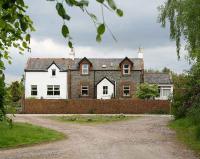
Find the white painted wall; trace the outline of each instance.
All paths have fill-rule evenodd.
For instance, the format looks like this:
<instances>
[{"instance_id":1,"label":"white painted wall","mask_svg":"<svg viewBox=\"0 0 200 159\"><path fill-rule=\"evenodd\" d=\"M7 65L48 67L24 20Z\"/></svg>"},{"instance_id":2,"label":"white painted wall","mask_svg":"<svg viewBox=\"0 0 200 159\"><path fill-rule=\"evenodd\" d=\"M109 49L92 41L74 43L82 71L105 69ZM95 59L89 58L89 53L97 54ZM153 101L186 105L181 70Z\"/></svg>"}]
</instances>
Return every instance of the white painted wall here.
<instances>
[{"instance_id":1,"label":"white painted wall","mask_svg":"<svg viewBox=\"0 0 200 159\"><path fill-rule=\"evenodd\" d=\"M25 98L33 97L37 98L52 99L68 99L67 77L67 72L60 72L59 68L54 64L52 64L50 68L49 66L48 72L25 72ZM48 96L47 93L47 85L60 85L60 96ZM37 85L37 96L31 96L31 85ZM56 71L56 76L52 76L52 69L55 69Z\"/></svg>"},{"instance_id":2,"label":"white painted wall","mask_svg":"<svg viewBox=\"0 0 200 159\"><path fill-rule=\"evenodd\" d=\"M105 79L102 80L97 86L97 99L111 99L112 95L114 95L114 86L110 81L105 78ZM103 94L103 86L108 86L108 94L106 95Z\"/></svg>"},{"instance_id":3,"label":"white painted wall","mask_svg":"<svg viewBox=\"0 0 200 159\"><path fill-rule=\"evenodd\" d=\"M168 100L169 98L169 96L163 96L163 89L167 89L164 87L170 87L170 95L173 95L173 85L157 85L161 88L160 92L160 96L155 99L160 100Z\"/></svg>"}]
</instances>

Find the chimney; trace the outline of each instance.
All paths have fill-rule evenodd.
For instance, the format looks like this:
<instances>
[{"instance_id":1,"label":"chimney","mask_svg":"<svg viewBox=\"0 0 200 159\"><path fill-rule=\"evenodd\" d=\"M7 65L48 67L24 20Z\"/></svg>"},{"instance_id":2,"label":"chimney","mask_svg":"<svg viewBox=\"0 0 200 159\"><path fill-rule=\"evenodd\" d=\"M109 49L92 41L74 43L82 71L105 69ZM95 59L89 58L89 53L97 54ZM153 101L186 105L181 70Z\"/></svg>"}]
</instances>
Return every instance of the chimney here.
<instances>
[{"instance_id":1,"label":"chimney","mask_svg":"<svg viewBox=\"0 0 200 159\"><path fill-rule=\"evenodd\" d=\"M138 52L138 58L143 59L143 48L139 47Z\"/></svg>"},{"instance_id":2,"label":"chimney","mask_svg":"<svg viewBox=\"0 0 200 159\"><path fill-rule=\"evenodd\" d=\"M74 48L71 48L71 50L69 54L69 59L70 57L73 61L75 58L75 53Z\"/></svg>"}]
</instances>

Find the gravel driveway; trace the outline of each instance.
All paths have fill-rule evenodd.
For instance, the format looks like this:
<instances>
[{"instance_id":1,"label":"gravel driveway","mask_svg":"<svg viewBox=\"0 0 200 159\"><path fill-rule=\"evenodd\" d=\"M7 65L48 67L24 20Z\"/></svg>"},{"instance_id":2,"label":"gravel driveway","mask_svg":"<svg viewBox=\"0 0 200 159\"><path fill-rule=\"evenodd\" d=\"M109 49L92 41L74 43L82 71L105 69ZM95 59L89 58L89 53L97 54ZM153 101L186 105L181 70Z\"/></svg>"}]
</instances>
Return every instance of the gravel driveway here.
<instances>
[{"instance_id":1,"label":"gravel driveway","mask_svg":"<svg viewBox=\"0 0 200 159\"><path fill-rule=\"evenodd\" d=\"M51 143L42 144L28 147L6 150L0 150L0 159L194 159L196 158L193 153L184 146L180 144L175 141L175 133L165 126L170 119L170 116L145 116L137 119L106 124L96 125L84 125L63 123L46 119L41 118L36 116L27 115L21 116L23 115L15 117L17 121L29 122L34 124L43 126L54 129L58 131L62 132L68 135L68 139Z\"/></svg>"}]
</instances>

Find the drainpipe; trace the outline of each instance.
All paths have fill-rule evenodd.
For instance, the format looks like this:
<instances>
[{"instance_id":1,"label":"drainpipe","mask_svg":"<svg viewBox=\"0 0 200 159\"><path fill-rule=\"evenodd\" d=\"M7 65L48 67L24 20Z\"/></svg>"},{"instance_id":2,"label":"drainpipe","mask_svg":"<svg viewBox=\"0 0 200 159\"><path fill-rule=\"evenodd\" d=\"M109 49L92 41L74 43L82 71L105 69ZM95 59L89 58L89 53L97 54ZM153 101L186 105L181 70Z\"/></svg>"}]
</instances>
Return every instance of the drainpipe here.
<instances>
[{"instance_id":1,"label":"drainpipe","mask_svg":"<svg viewBox=\"0 0 200 159\"><path fill-rule=\"evenodd\" d=\"M96 99L96 89L95 84L96 76L95 78L96 72L97 71L93 70L94 72L94 78L93 82L94 86L94 94L93 98Z\"/></svg>"}]
</instances>

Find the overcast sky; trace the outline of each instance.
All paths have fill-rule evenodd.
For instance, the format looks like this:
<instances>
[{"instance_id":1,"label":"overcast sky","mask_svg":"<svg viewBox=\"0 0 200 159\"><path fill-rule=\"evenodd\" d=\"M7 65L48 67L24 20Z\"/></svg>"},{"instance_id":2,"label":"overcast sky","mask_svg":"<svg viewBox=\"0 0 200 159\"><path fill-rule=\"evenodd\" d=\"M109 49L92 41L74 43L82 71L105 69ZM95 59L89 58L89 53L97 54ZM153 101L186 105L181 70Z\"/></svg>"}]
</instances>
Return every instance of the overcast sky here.
<instances>
[{"instance_id":1,"label":"overcast sky","mask_svg":"<svg viewBox=\"0 0 200 159\"><path fill-rule=\"evenodd\" d=\"M165 0L115 0L119 8L121 8L124 12L124 16L121 18L117 16L114 12L105 11L105 18L106 22L118 40L116 43L108 32L106 32L101 43L96 43L95 39L96 33L94 25L89 17L79 9L67 8L68 13L71 15L71 22L70 20L69 25L75 48L76 57L102 57L106 58L117 57L137 57L137 51L139 46L144 47L144 58L145 68L161 69L166 66L174 71L179 73L188 68L190 68L185 60L183 53L180 61L177 60L176 49L174 41L169 40L169 28L161 28L160 24L157 21L159 12L158 12L157 7L164 3ZM12 65L7 65L6 73L6 82L8 83L14 80L20 79L23 73L26 62L29 57L68 57L69 51L67 47L65 39L62 36L60 31L62 24L61 18L56 14L55 3L44 0L25 0L25 1L29 7L27 14L29 14L34 23L36 30L32 35L31 44L31 53L25 53L25 55L19 55L16 50L11 50L11 56L13 57L13 61ZM99 16L99 21L102 21L100 6L94 0L90 0L89 11L94 13Z\"/></svg>"}]
</instances>

